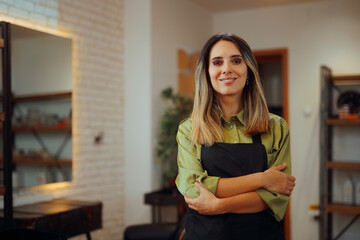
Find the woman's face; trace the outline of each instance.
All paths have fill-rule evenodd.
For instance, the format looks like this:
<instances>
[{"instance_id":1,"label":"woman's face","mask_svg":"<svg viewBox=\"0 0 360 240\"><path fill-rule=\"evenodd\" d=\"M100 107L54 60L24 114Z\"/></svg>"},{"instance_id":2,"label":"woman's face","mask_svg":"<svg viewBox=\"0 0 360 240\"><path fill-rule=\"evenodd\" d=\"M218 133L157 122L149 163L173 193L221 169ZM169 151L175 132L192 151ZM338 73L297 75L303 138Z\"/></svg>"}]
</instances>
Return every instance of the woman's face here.
<instances>
[{"instance_id":1,"label":"woman's face","mask_svg":"<svg viewBox=\"0 0 360 240\"><path fill-rule=\"evenodd\" d=\"M241 98L246 81L247 77L247 67L240 52L233 42L221 40L212 47L210 52L209 63L209 74L212 86L216 93L215 93L217 98L221 98L223 96L232 96Z\"/></svg>"}]
</instances>

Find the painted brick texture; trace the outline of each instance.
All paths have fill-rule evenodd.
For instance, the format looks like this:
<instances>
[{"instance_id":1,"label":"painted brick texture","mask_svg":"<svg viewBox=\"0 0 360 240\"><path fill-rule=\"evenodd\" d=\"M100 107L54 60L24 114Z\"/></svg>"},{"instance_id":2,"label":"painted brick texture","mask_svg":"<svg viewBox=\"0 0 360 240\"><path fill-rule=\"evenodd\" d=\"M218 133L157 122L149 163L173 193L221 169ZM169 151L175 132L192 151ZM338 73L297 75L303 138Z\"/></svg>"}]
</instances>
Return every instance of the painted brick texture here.
<instances>
[{"instance_id":1,"label":"painted brick texture","mask_svg":"<svg viewBox=\"0 0 360 240\"><path fill-rule=\"evenodd\" d=\"M124 94L123 65L123 0L0 0L0 18L5 21L53 33L61 33L72 38L73 42L73 177L72 183L55 191L44 188L27 192L15 197L13 204L17 205L63 197L84 200L99 200L103 202L103 229L92 233L92 239L122 239L124 227L124 136ZM102 131L105 136L102 144L94 145L94 137ZM72 239L85 239L84 235Z\"/></svg>"}]
</instances>

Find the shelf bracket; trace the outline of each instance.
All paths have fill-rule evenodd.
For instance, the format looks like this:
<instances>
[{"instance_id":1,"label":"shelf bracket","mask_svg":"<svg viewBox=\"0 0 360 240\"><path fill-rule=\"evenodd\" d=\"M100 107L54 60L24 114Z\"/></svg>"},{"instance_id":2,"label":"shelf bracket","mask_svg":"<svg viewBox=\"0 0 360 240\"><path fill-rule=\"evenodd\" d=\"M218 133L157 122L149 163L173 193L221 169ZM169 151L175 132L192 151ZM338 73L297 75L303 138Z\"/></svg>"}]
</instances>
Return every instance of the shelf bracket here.
<instances>
[{"instance_id":1,"label":"shelf bracket","mask_svg":"<svg viewBox=\"0 0 360 240\"><path fill-rule=\"evenodd\" d=\"M46 144L42 141L41 137L40 137L34 127L34 130L32 132L34 136L38 142L41 146L44 151L48 153L49 153L49 151L46 146Z\"/></svg>"},{"instance_id":2,"label":"shelf bracket","mask_svg":"<svg viewBox=\"0 0 360 240\"><path fill-rule=\"evenodd\" d=\"M336 240L339 239L344 232L354 223L356 222L356 221L360 216L360 214L357 215L346 225L342 231L340 231L340 233L332 240Z\"/></svg>"},{"instance_id":3,"label":"shelf bracket","mask_svg":"<svg viewBox=\"0 0 360 240\"><path fill-rule=\"evenodd\" d=\"M55 159L59 159L60 156L62 152L66 145L66 144L71 137L72 135L71 136L71 131L67 133L62 143L57 151L54 156Z\"/></svg>"}]
</instances>

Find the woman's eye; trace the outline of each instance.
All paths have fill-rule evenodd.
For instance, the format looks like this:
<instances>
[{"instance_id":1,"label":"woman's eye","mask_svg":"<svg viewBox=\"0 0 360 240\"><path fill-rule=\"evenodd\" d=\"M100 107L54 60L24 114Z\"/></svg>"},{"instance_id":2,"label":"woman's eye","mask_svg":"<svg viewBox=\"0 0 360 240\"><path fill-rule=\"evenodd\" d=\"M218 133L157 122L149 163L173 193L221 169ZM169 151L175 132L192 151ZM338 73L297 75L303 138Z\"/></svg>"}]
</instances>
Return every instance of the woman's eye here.
<instances>
[{"instance_id":1,"label":"woman's eye","mask_svg":"<svg viewBox=\"0 0 360 240\"><path fill-rule=\"evenodd\" d=\"M233 60L233 63L238 64L239 64L243 61L242 60L241 58L237 58Z\"/></svg>"},{"instance_id":2,"label":"woman's eye","mask_svg":"<svg viewBox=\"0 0 360 240\"><path fill-rule=\"evenodd\" d=\"M218 60L214 61L213 60L213 65L217 66L215 65L221 65L222 63L222 61Z\"/></svg>"}]
</instances>

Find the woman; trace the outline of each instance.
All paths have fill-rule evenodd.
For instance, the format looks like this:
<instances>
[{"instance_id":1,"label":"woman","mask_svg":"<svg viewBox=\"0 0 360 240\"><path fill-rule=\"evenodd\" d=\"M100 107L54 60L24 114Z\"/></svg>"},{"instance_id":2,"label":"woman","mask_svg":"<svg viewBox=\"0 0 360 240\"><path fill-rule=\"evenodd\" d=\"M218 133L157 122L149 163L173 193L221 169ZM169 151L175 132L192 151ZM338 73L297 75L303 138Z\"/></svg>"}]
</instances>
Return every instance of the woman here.
<instances>
[{"instance_id":1,"label":"woman","mask_svg":"<svg viewBox=\"0 0 360 240\"><path fill-rule=\"evenodd\" d=\"M231 34L218 34L209 39L201 51L196 70L196 86L194 104L191 118L181 123L179 127L177 136L178 148L178 165L179 171L176 181L179 191L184 195L189 208L186 214L184 239L217 239L284 239L282 220L286 210L288 199L295 185L295 177L288 175L291 171L289 134L288 127L284 119L268 112L260 80L256 61L247 43L238 36Z\"/></svg>"}]
</instances>

